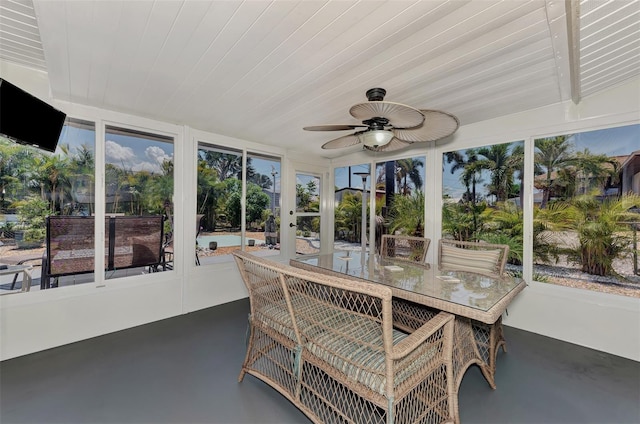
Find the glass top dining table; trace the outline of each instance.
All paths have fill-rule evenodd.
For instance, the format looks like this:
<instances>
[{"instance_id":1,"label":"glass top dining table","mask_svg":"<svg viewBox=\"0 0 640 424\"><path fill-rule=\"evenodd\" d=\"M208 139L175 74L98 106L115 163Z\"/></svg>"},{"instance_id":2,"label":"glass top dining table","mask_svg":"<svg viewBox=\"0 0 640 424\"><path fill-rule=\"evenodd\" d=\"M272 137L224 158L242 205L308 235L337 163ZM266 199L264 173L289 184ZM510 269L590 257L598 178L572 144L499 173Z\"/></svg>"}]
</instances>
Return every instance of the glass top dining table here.
<instances>
[{"instance_id":1,"label":"glass top dining table","mask_svg":"<svg viewBox=\"0 0 640 424\"><path fill-rule=\"evenodd\" d=\"M490 324L494 323L501 315L512 300L527 284L520 278L505 274L501 277L458 271L439 271L436 266L416 264L407 261L390 258L382 258L378 255L353 251L340 251L328 254L301 256L290 260L290 265L315 272L349 278L361 279L390 286L394 296L459 315L474 319Z\"/></svg>"}]
</instances>

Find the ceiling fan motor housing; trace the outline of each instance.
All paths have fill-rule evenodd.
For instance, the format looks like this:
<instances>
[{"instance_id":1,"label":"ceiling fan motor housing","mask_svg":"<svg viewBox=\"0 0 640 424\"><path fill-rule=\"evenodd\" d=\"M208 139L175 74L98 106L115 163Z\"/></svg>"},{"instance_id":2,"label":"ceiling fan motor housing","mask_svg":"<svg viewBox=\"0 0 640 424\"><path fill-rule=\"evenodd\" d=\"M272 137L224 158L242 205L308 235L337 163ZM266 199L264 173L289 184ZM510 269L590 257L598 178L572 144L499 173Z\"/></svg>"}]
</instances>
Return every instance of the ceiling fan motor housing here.
<instances>
[{"instance_id":1,"label":"ceiling fan motor housing","mask_svg":"<svg viewBox=\"0 0 640 424\"><path fill-rule=\"evenodd\" d=\"M371 88L373 89L369 89L366 93L367 99L370 101L383 101L386 94L386 90L382 88Z\"/></svg>"}]
</instances>

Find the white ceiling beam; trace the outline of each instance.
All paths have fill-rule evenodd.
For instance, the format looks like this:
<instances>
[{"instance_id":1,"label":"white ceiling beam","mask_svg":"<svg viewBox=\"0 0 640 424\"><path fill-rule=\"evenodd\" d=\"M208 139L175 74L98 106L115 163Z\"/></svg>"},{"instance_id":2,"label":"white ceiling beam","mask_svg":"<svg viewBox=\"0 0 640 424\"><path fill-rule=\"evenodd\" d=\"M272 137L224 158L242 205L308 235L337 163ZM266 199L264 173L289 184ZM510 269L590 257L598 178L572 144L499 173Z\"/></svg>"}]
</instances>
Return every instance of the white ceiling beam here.
<instances>
[{"instance_id":1,"label":"white ceiling beam","mask_svg":"<svg viewBox=\"0 0 640 424\"><path fill-rule=\"evenodd\" d=\"M580 102L582 94L580 70L580 5L578 0L565 0L567 35L569 59L570 65L571 93L571 99L576 105Z\"/></svg>"},{"instance_id":2,"label":"white ceiling beam","mask_svg":"<svg viewBox=\"0 0 640 424\"><path fill-rule=\"evenodd\" d=\"M571 99L577 103L574 91L574 79L572 73L572 57L570 45L571 41L568 42L571 32L569 28L568 18L565 9L572 0L567 0L564 2L560 0L545 0L545 9L550 35L551 44L554 54L556 69L557 84L561 100L563 101Z\"/></svg>"}]
</instances>

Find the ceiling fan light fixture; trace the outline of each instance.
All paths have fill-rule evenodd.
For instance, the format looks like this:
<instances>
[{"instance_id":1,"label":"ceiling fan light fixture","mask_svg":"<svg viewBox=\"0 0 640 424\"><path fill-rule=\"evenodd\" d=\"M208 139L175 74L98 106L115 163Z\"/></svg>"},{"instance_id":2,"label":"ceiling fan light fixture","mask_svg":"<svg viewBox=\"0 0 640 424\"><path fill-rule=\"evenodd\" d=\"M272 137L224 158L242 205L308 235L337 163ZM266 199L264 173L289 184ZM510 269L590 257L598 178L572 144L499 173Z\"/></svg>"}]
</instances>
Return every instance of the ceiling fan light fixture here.
<instances>
[{"instance_id":1,"label":"ceiling fan light fixture","mask_svg":"<svg viewBox=\"0 0 640 424\"><path fill-rule=\"evenodd\" d=\"M362 143L366 146L373 147L382 146L388 144L394 136L393 132L388 130L382 130L378 129L364 132L358 135Z\"/></svg>"}]
</instances>

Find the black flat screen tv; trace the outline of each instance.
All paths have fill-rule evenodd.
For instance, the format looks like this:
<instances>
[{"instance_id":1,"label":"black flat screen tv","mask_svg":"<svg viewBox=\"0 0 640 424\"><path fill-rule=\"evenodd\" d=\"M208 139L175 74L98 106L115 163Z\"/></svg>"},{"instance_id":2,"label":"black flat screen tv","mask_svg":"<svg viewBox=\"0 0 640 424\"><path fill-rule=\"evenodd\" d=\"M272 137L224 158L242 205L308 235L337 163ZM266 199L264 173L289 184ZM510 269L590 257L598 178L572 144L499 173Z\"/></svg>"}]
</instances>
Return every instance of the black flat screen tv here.
<instances>
[{"instance_id":1,"label":"black flat screen tv","mask_svg":"<svg viewBox=\"0 0 640 424\"><path fill-rule=\"evenodd\" d=\"M32 145L47 151L54 152L67 115L5 80L0 77L0 134L5 136L21 144Z\"/></svg>"}]
</instances>

